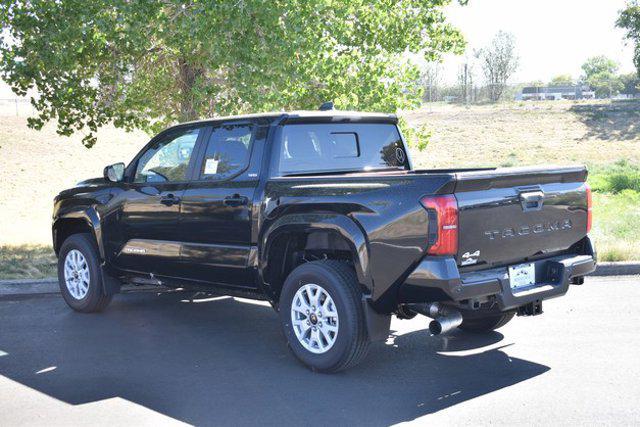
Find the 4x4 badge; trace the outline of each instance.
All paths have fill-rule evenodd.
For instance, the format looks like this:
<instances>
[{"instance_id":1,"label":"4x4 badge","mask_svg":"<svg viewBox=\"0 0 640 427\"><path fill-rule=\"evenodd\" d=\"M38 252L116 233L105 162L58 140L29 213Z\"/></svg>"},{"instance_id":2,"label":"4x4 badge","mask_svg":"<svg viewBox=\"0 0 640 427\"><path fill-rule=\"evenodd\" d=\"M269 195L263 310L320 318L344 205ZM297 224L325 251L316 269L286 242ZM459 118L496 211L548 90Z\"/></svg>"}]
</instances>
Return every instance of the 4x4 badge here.
<instances>
[{"instance_id":1,"label":"4x4 badge","mask_svg":"<svg viewBox=\"0 0 640 427\"><path fill-rule=\"evenodd\" d=\"M469 265L477 263L480 255L480 250L476 250L474 253L466 252L461 256L462 260L461 265Z\"/></svg>"}]
</instances>

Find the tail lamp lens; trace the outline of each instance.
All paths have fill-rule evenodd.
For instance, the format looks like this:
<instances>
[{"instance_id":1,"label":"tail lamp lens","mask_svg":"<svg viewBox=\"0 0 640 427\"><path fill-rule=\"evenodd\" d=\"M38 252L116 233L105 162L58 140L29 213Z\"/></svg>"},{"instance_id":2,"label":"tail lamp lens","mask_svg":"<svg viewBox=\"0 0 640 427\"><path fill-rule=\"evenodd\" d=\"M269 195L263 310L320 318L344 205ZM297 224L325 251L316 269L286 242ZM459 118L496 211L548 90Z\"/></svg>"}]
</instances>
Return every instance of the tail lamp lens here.
<instances>
[{"instance_id":1,"label":"tail lamp lens","mask_svg":"<svg viewBox=\"0 0 640 427\"><path fill-rule=\"evenodd\" d=\"M436 234L435 242L429 242L431 243L426 253L432 255L455 255L458 250L458 208L457 201L454 195L445 195L441 196L425 196L420 201L423 207L433 214L429 215L431 223L432 218L435 219ZM434 225L430 223L430 229Z\"/></svg>"},{"instance_id":2,"label":"tail lamp lens","mask_svg":"<svg viewBox=\"0 0 640 427\"><path fill-rule=\"evenodd\" d=\"M590 187L587 183L586 186L587 208L587 233L589 233L591 229L592 225L592 192Z\"/></svg>"}]
</instances>

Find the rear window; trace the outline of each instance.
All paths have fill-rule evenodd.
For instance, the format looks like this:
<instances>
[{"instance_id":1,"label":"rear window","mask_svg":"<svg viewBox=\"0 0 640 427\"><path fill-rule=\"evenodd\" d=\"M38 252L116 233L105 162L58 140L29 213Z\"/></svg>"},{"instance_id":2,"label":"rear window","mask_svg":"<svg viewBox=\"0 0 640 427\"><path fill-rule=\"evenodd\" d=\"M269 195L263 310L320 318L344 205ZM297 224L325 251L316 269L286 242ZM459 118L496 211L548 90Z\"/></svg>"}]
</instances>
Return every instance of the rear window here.
<instances>
[{"instance_id":1,"label":"rear window","mask_svg":"<svg viewBox=\"0 0 640 427\"><path fill-rule=\"evenodd\" d=\"M279 175L333 172L363 171L394 168L401 169L409 169L407 157L396 126L392 124L366 124L341 123L339 124L292 124L284 126L278 143L275 169Z\"/></svg>"}]
</instances>

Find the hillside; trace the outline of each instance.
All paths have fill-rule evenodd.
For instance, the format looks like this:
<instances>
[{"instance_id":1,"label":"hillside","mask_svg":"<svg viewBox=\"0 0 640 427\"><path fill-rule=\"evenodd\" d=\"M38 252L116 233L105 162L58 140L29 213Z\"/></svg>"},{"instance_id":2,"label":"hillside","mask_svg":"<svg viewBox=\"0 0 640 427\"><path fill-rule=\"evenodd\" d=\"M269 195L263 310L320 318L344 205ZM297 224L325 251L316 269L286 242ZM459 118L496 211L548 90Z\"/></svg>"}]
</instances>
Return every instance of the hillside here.
<instances>
[{"instance_id":1,"label":"hillside","mask_svg":"<svg viewBox=\"0 0 640 427\"><path fill-rule=\"evenodd\" d=\"M634 102L615 103L591 101L583 102L548 101L544 102L526 102L470 107L442 104L406 113L405 117L412 123L426 124L434 133L430 144L425 152L414 155L414 162L421 167L477 166L585 163L591 166L608 164L623 159L633 162L640 162L640 103Z\"/></svg>"},{"instance_id":2,"label":"hillside","mask_svg":"<svg viewBox=\"0 0 640 427\"><path fill-rule=\"evenodd\" d=\"M51 243L50 227L53 197L62 189L67 188L86 178L101 176L104 166L120 161L129 161L149 138L141 132L129 133L110 128L102 130L99 135L99 142L93 149L87 149L80 144L81 134L70 138L57 135L54 126L48 126L42 131L38 132L27 127L26 117L0 116L0 244Z\"/></svg>"}]
</instances>

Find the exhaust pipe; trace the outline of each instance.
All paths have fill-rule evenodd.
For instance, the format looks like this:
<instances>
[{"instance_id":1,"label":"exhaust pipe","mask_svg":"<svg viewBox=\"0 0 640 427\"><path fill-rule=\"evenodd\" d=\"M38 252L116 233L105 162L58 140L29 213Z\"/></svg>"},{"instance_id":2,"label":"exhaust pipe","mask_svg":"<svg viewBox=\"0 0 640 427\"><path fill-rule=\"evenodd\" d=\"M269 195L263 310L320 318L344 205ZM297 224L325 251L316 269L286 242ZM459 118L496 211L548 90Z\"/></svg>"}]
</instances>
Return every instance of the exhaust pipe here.
<instances>
[{"instance_id":1,"label":"exhaust pipe","mask_svg":"<svg viewBox=\"0 0 640 427\"><path fill-rule=\"evenodd\" d=\"M452 331L462 324L463 318L461 312L455 309L438 303L430 303L428 304L419 304L411 305L411 309L421 314L434 319L430 322L429 327L430 332L435 335L445 334Z\"/></svg>"},{"instance_id":2,"label":"exhaust pipe","mask_svg":"<svg viewBox=\"0 0 640 427\"><path fill-rule=\"evenodd\" d=\"M447 315L441 316L431 321L429 325L429 329L432 334L435 335L445 334L455 329L460 326L463 320L462 316L460 312L456 310Z\"/></svg>"}]
</instances>

